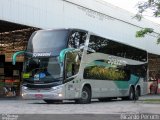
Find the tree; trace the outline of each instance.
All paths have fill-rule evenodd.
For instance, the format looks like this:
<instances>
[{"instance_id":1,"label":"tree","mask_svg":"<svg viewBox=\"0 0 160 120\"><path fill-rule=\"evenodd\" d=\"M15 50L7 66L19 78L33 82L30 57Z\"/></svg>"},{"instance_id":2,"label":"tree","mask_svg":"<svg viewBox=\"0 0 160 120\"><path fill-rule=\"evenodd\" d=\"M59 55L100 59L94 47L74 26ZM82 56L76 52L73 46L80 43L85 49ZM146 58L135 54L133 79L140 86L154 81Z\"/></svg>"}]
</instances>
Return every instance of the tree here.
<instances>
[{"instance_id":1,"label":"tree","mask_svg":"<svg viewBox=\"0 0 160 120\"><path fill-rule=\"evenodd\" d=\"M152 11L153 16L156 17L160 17L160 0L149 0L146 2L142 2L138 3L138 12L135 17L139 20L141 20L143 16L143 13L147 11L148 10ZM145 29L141 29L141 30L136 32L136 37L144 37L146 34L154 32L154 29L150 28L143 28ZM160 34L159 37L157 39L157 44L159 44L160 42Z\"/></svg>"}]
</instances>

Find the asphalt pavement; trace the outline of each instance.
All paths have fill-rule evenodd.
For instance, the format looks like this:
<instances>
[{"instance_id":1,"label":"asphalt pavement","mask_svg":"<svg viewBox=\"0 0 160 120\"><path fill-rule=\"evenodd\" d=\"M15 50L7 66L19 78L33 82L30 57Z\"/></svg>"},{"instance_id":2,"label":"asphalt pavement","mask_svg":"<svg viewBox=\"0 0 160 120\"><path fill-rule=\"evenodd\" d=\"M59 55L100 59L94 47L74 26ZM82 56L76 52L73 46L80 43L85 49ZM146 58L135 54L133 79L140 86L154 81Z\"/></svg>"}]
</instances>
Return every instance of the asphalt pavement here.
<instances>
[{"instance_id":1,"label":"asphalt pavement","mask_svg":"<svg viewBox=\"0 0 160 120\"><path fill-rule=\"evenodd\" d=\"M19 97L4 98L0 98L0 120L52 120L109 120L130 119L132 116L132 119L149 120L151 119L151 116L155 120L159 120L160 118L160 104L149 104L144 103L143 100L150 99L160 99L160 95L147 95L140 97L140 100L136 101L122 101L121 99L109 101L107 102L99 102L97 99L93 100L91 104L76 104L72 101L65 101L64 103L60 104L47 104L42 100L24 100Z\"/></svg>"}]
</instances>

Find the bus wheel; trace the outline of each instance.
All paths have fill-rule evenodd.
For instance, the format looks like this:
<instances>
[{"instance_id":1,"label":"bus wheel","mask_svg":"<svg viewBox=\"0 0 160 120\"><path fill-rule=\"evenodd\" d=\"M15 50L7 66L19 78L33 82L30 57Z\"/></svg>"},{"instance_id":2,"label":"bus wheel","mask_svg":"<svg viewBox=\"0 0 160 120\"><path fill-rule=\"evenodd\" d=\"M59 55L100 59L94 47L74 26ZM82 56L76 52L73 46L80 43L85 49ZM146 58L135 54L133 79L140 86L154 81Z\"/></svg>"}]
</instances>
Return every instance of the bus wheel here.
<instances>
[{"instance_id":1,"label":"bus wheel","mask_svg":"<svg viewBox=\"0 0 160 120\"><path fill-rule=\"evenodd\" d=\"M135 95L135 100L138 100L140 95L140 88L136 88Z\"/></svg>"},{"instance_id":2,"label":"bus wheel","mask_svg":"<svg viewBox=\"0 0 160 120\"><path fill-rule=\"evenodd\" d=\"M128 99L130 100L134 100L135 95L133 87L131 87L129 93Z\"/></svg>"},{"instance_id":3,"label":"bus wheel","mask_svg":"<svg viewBox=\"0 0 160 120\"><path fill-rule=\"evenodd\" d=\"M61 100L46 100L48 99L44 100L47 104L60 103L64 102Z\"/></svg>"},{"instance_id":4,"label":"bus wheel","mask_svg":"<svg viewBox=\"0 0 160 120\"><path fill-rule=\"evenodd\" d=\"M77 100L75 100L76 103L81 104L86 104L91 102L91 90L89 88L85 86L82 91L81 96L81 98Z\"/></svg>"}]
</instances>

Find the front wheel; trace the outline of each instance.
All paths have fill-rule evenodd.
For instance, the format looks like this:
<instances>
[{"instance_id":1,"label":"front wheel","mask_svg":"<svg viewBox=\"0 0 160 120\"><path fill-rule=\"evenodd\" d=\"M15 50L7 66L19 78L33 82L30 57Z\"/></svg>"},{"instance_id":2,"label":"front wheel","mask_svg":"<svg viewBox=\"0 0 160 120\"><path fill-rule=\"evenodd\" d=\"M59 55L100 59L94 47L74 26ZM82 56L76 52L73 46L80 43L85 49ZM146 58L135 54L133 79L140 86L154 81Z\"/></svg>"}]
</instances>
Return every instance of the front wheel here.
<instances>
[{"instance_id":1,"label":"front wheel","mask_svg":"<svg viewBox=\"0 0 160 120\"><path fill-rule=\"evenodd\" d=\"M82 104L86 104L91 102L91 90L89 88L85 86L82 90L81 97L80 99L74 101L77 103Z\"/></svg>"}]
</instances>

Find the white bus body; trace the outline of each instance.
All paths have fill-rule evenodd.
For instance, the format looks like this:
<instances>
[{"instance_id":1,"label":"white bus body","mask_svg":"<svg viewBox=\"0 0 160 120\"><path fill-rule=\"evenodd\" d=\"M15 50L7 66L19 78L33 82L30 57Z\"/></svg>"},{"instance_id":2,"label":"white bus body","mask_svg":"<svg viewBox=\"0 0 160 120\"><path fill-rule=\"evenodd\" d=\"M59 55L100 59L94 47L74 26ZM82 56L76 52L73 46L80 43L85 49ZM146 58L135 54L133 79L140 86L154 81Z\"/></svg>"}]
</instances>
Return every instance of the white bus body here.
<instances>
[{"instance_id":1,"label":"white bus body","mask_svg":"<svg viewBox=\"0 0 160 120\"><path fill-rule=\"evenodd\" d=\"M141 95L146 94L147 90L147 52L143 50L117 42L108 38L104 38L87 31L78 29L60 29L56 30L41 30L34 33L33 34L30 39L26 51L16 52L13 57L13 63L15 63L15 57L19 54L24 53L25 58L23 74L22 95L24 99L44 99L48 103L66 99L69 100L75 100L80 103L89 103L92 98L97 98L101 101L111 98L116 98L120 97L124 99L131 99L129 100L137 99Z\"/></svg>"}]
</instances>

